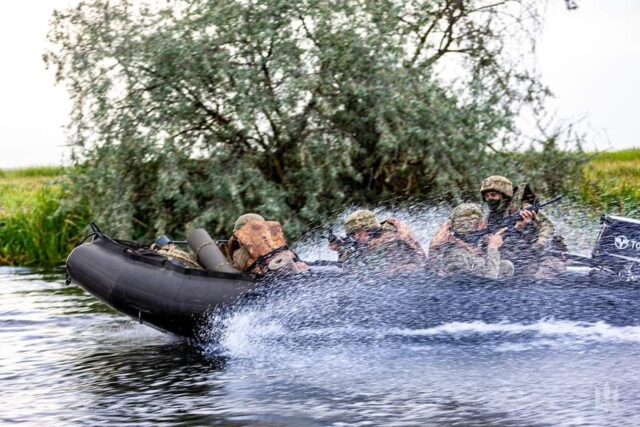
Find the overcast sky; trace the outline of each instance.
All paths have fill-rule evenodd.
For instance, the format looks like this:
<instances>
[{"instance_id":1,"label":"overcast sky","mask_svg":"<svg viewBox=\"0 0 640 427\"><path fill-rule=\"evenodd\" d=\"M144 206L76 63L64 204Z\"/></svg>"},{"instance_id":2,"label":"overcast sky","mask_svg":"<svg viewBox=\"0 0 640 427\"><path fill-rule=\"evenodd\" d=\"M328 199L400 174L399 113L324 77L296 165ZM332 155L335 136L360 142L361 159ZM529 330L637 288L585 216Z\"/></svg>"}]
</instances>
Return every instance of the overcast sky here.
<instances>
[{"instance_id":1,"label":"overcast sky","mask_svg":"<svg viewBox=\"0 0 640 427\"><path fill-rule=\"evenodd\" d=\"M640 147L640 117L636 117L636 106L640 96L640 0L578 0L579 10L570 12L565 9L563 0L550 0L538 51L538 60L543 79L557 97L548 105L562 118L573 119L584 117L583 125L588 132L591 146L600 150ZM0 5L0 43L3 59L0 71L0 169L39 165L60 165L66 157L64 125L68 122L69 104L65 90L54 85L53 72L46 70L42 61L50 15L54 9L77 2L74 0L22 0L18 1L3 1Z\"/></svg>"}]
</instances>

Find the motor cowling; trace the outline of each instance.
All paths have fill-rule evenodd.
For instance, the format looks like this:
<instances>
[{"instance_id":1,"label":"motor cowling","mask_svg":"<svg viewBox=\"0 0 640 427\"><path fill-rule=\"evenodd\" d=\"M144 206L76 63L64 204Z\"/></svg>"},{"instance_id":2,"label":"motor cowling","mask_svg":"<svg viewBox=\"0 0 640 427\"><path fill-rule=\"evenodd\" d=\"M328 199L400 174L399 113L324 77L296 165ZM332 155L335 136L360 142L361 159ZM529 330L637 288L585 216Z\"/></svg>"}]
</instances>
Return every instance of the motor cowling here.
<instances>
[{"instance_id":1,"label":"motor cowling","mask_svg":"<svg viewBox=\"0 0 640 427\"><path fill-rule=\"evenodd\" d=\"M592 259L600 265L621 275L628 276L636 276L640 277L640 220L610 215L603 215L601 218L602 227L592 252Z\"/></svg>"}]
</instances>

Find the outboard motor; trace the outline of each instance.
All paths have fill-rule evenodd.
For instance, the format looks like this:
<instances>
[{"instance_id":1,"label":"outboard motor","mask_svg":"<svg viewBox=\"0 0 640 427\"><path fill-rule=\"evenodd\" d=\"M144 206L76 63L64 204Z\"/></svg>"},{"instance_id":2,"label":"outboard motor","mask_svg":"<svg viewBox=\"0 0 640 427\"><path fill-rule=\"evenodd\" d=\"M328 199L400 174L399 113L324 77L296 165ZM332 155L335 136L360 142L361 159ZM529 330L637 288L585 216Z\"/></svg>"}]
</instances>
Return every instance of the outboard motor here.
<instances>
[{"instance_id":1,"label":"outboard motor","mask_svg":"<svg viewBox=\"0 0 640 427\"><path fill-rule=\"evenodd\" d=\"M602 215L601 220L602 228L592 252L592 258L595 264L617 273L620 276L628 280L636 280L640 279L640 221L633 219L623 217L608 215Z\"/></svg>"},{"instance_id":2,"label":"outboard motor","mask_svg":"<svg viewBox=\"0 0 640 427\"><path fill-rule=\"evenodd\" d=\"M193 231L189 236L187 240L189 246L197 256L197 258L202 265L209 270L214 271L230 273L239 273L239 271L234 268L205 229L200 228Z\"/></svg>"}]
</instances>

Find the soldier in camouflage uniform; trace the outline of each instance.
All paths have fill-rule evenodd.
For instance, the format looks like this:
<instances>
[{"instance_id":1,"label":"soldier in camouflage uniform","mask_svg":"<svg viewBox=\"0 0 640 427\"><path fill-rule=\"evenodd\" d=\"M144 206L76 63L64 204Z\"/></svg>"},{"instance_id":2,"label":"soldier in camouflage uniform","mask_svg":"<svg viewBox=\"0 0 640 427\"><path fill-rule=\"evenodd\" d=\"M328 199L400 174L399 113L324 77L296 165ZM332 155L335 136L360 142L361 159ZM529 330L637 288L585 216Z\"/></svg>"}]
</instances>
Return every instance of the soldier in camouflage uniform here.
<instances>
[{"instance_id":1,"label":"soldier in camouflage uniform","mask_svg":"<svg viewBox=\"0 0 640 427\"><path fill-rule=\"evenodd\" d=\"M508 179L502 176L497 175L486 178L482 183L480 191L482 196L488 207L488 214L485 219L485 225L490 226L500 223L503 219L519 211L522 219L516 226L505 238L505 243L502 251L503 257L512 261L515 267L515 274L544 278L551 277L566 271L565 262L555 257L546 255L545 251L553 245L562 245L562 239L555 235L554 225L542 211L536 212L522 210L536 202L536 197L528 184L515 187Z\"/></svg>"},{"instance_id":2,"label":"soldier in camouflage uniform","mask_svg":"<svg viewBox=\"0 0 640 427\"><path fill-rule=\"evenodd\" d=\"M442 277L463 273L491 279L496 279L500 277L507 277L513 274L513 264L505 260L501 260L500 248L503 244L503 235L507 229L503 229L488 237L486 251L465 241L464 237L477 231L482 227L483 213L479 204L466 203L458 206L452 210L449 221L442 226L430 244L428 262L429 268L438 275Z\"/></svg>"},{"instance_id":3,"label":"soldier in camouflage uniform","mask_svg":"<svg viewBox=\"0 0 640 427\"><path fill-rule=\"evenodd\" d=\"M239 216L234 225L234 232L228 242L226 250L234 268L240 271L252 273L260 277L268 275L284 275L308 272L308 266L292 251L288 247L282 226L276 221L266 221L261 215L250 213Z\"/></svg>"},{"instance_id":4,"label":"soldier in camouflage uniform","mask_svg":"<svg viewBox=\"0 0 640 427\"><path fill-rule=\"evenodd\" d=\"M338 252L340 261L347 270L383 270L387 272L397 272L404 273L422 271L426 263L426 256L416 237L407 225L396 219L392 218L380 222L374 213L368 210L359 210L348 216L344 225L347 237L340 242L331 242L329 248Z\"/></svg>"}]
</instances>

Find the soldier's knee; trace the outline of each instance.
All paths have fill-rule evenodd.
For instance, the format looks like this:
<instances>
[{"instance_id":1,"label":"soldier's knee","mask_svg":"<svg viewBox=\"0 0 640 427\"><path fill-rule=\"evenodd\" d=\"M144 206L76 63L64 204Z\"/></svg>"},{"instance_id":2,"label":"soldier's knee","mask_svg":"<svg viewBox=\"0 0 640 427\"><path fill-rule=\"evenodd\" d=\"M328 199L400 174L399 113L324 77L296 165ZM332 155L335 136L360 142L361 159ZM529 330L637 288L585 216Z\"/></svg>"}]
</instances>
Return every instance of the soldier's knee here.
<instances>
[{"instance_id":1,"label":"soldier's knee","mask_svg":"<svg viewBox=\"0 0 640 427\"><path fill-rule=\"evenodd\" d=\"M498 276L499 278L503 278L512 277L514 274L515 269L514 265L511 261L507 260L501 260L499 266L499 271Z\"/></svg>"}]
</instances>

